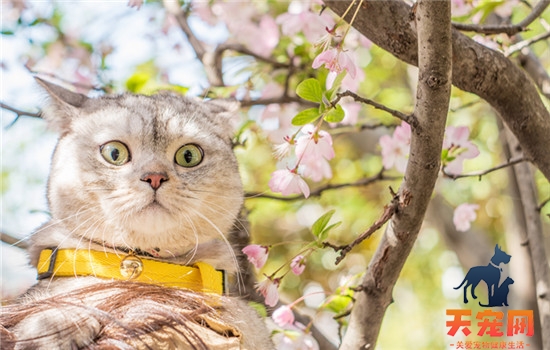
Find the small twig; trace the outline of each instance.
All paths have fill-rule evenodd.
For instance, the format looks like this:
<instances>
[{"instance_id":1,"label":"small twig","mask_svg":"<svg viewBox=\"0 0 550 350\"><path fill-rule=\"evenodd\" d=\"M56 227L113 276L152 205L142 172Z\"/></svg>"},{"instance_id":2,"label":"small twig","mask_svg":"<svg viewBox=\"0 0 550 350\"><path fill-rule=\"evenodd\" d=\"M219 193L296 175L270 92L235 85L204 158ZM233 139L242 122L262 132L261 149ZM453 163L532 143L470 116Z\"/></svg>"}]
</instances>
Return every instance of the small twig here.
<instances>
[{"instance_id":1,"label":"small twig","mask_svg":"<svg viewBox=\"0 0 550 350\"><path fill-rule=\"evenodd\" d=\"M470 31L479 33L484 34L495 34L504 33L510 36L514 35L522 31L525 31L529 25L539 17L550 4L550 0L540 0L534 7L528 16L525 17L521 22L517 24L505 25L482 25L458 23L452 23L454 28L463 31Z\"/></svg>"},{"instance_id":2,"label":"small twig","mask_svg":"<svg viewBox=\"0 0 550 350\"><path fill-rule=\"evenodd\" d=\"M342 313L338 314L334 316L333 317L334 320L338 320L345 317L349 316L351 314L351 310L347 310L349 311L346 311Z\"/></svg>"},{"instance_id":3,"label":"small twig","mask_svg":"<svg viewBox=\"0 0 550 350\"><path fill-rule=\"evenodd\" d=\"M333 128L332 128L328 131L333 135L338 135L348 133L356 132L366 130L373 130L379 128L394 128L398 125L389 125L382 123L378 123L374 124L369 124L347 125L337 126Z\"/></svg>"},{"instance_id":4,"label":"small twig","mask_svg":"<svg viewBox=\"0 0 550 350\"><path fill-rule=\"evenodd\" d=\"M14 246L21 249L27 249L28 247L28 243L22 239L18 239L12 236L2 232L0 232L0 241L9 245Z\"/></svg>"},{"instance_id":5,"label":"small twig","mask_svg":"<svg viewBox=\"0 0 550 350\"><path fill-rule=\"evenodd\" d=\"M508 57L513 54L539 41L545 40L546 39L550 37L550 31L547 32L543 33L542 33L531 38L524 40L513 45L508 48L504 53L505 56Z\"/></svg>"},{"instance_id":6,"label":"small twig","mask_svg":"<svg viewBox=\"0 0 550 350\"><path fill-rule=\"evenodd\" d=\"M541 212L543 207L547 205L549 202L550 204L550 197L548 198L541 203L541 204L537 206L536 210L539 212Z\"/></svg>"},{"instance_id":7,"label":"small twig","mask_svg":"<svg viewBox=\"0 0 550 350\"><path fill-rule=\"evenodd\" d=\"M348 90L337 94L336 100L331 102L334 107L343 97L351 97L357 102L358 102L373 106L374 108L382 110L407 123L410 124L413 128L418 126L418 123L414 115L409 115L393 109L389 108L384 105L372 100L360 96Z\"/></svg>"},{"instance_id":8,"label":"small twig","mask_svg":"<svg viewBox=\"0 0 550 350\"><path fill-rule=\"evenodd\" d=\"M111 89L106 86L96 86L91 84L87 84L76 82L60 77L57 75L49 72L33 71L31 67L25 66L28 72L34 75L47 76L59 81L67 84L73 87L89 91L89 90L100 91L106 93L111 92Z\"/></svg>"},{"instance_id":9,"label":"small twig","mask_svg":"<svg viewBox=\"0 0 550 350\"><path fill-rule=\"evenodd\" d=\"M324 191L337 189L349 187L359 187L366 186L378 181L391 180L396 180L402 177L396 177L388 176L384 175L384 168L375 175L371 177L360 180L352 183L332 184L328 184L315 190L310 193L310 197L316 197L321 195ZM251 192L245 194L245 199L257 199L255 198L273 199L285 201L291 201L303 199L305 198L301 195L284 197L263 193Z\"/></svg>"},{"instance_id":10,"label":"small twig","mask_svg":"<svg viewBox=\"0 0 550 350\"><path fill-rule=\"evenodd\" d=\"M282 96L271 98L263 98L252 100L240 100L241 107L248 107L258 105L278 104L289 103L298 103L305 106L309 106L313 107L319 105L313 102L306 101L297 97L282 95Z\"/></svg>"},{"instance_id":11,"label":"small twig","mask_svg":"<svg viewBox=\"0 0 550 350\"><path fill-rule=\"evenodd\" d=\"M233 51L249 56L253 57L258 60L270 64L273 68L277 69L282 68L290 68L293 66L288 63L282 63L268 57L262 56L255 53L244 46L244 45L232 43L233 44L227 43L223 43L216 48L214 53L216 61L221 61L221 57L222 57L225 51Z\"/></svg>"},{"instance_id":12,"label":"small twig","mask_svg":"<svg viewBox=\"0 0 550 350\"><path fill-rule=\"evenodd\" d=\"M398 195L395 195L389 205L384 205L384 210L382 214L374 223L371 227L370 227L352 242L350 244L341 246L335 246L327 242L322 243L326 247L330 247L341 254L336 258L335 264L338 265L353 248L371 236L375 232L381 228L384 224L388 222L397 211L400 206L404 205L406 204L402 203Z\"/></svg>"},{"instance_id":13,"label":"small twig","mask_svg":"<svg viewBox=\"0 0 550 350\"><path fill-rule=\"evenodd\" d=\"M504 33L510 36L514 35L526 29L518 24L514 25L482 25L467 23L461 23L453 22L452 25L454 28L461 31L472 32L483 34L500 34Z\"/></svg>"},{"instance_id":14,"label":"small twig","mask_svg":"<svg viewBox=\"0 0 550 350\"><path fill-rule=\"evenodd\" d=\"M492 172L517 164L530 160L526 157L522 157L514 160L510 160L506 163L501 164L495 167L479 172L468 174L451 174L446 172L445 168L442 168L443 175L454 180L461 178L472 177L479 177L479 180L481 180L482 176L486 175Z\"/></svg>"},{"instance_id":15,"label":"small twig","mask_svg":"<svg viewBox=\"0 0 550 350\"><path fill-rule=\"evenodd\" d=\"M11 127L18 121L20 117L25 116L36 118L41 118L41 112L29 112L23 111L0 102L0 108L10 111L16 114L16 116L14 120L5 127L5 129L9 129Z\"/></svg>"}]
</instances>

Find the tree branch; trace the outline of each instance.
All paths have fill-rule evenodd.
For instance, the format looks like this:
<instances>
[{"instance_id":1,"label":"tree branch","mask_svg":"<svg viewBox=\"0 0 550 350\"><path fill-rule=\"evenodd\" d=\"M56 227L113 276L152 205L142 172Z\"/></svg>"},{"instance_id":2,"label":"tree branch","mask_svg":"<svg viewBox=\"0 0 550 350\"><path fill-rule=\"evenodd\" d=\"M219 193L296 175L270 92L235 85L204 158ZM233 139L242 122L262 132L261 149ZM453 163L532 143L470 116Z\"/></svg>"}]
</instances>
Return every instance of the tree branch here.
<instances>
[{"instance_id":1,"label":"tree branch","mask_svg":"<svg viewBox=\"0 0 550 350\"><path fill-rule=\"evenodd\" d=\"M550 0L540 0L537 4L533 9L531 13L523 20L519 24L501 25L479 25L475 24L453 23L453 27L458 30L474 32L484 34L495 34L504 33L510 36L514 35L522 31L525 31L530 24L539 17L550 4Z\"/></svg>"},{"instance_id":2,"label":"tree branch","mask_svg":"<svg viewBox=\"0 0 550 350\"><path fill-rule=\"evenodd\" d=\"M223 43L218 46L215 50L214 54L216 62L221 62L221 60L225 51L233 51L249 56L253 57L257 60L270 64L274 69L289 68L293 66L289 63L282 63L275 60L269 57L265 57L257 54L247 48L243 44L229 43Z\"/></svg>"},{"instance_id":3,"label":"tree branch","mask_svg":"<svg viewBox=\"0 0 550 350\"><path fill-rule=\"evenodd\" d=\"M18 121L20 117L25 116L37 118L41 118L41 112L28 112L20 110L0 102L0 108L10 111L16 114L16 116L14 120L6 126L6 129L9 129L11 127Z\"/></svg>"},{"instance_id":4,"label":"tree branch","mask_svg":"<svg viewBox=\"0 0 550 350\"><path fill-rule=\"evenodd\" d=\"M207 78L211 86L219 87L224 85L220 62L216 62L216 57L214 53L208 51L205 46L194 34L189 26L187 19L187 16L179 5L179 2L170 0L163 0L163 4L166 10L175 17L175 18L187 39L189 43L192 47L197 57L203 64Z\"/></svg>"},{"instance_id":5,"label":"tree branch","mask_svg":"<svg viewBox=\"0 0 550 350\"><path fill-rule=\"evenodd\" d=\"M543 33L540 34L525 40L519 42L509 47L504 53L505 56L508 57L517 52L539 41L545 40L546 39L550 37L550 31Z\"/></svg>"},{"instance_id":6,"label":"tree branch","mask_svg":"<svg viewBox=\"0 0 550 350\"><path fill-rule=\"evenodd\" d=\"M445 168L442 169L443 175L454 180L462 178L473 177L477 177L481 180L482 176L486 175L492 172L517 164L528 161L530 160L524 157L518 158L507 162L486 170L474 173L468 174L453 174L446 172Z\"/></svg>"},{"instance_id":7,"label":"tree branch","mask_svg":"<svg viewBox=\"0 0 550 350\"><path fill-rule=\"evenodd\" d=\"M2 232L0 232L0 241L9 245L17 247L17 248L26 249L28 248L28 243L25 241L21 239L16 238L12 236Z\"/></svg>"},{"instance_id":8,"label":"tree branch","mask_svg":"<svg viewBox=\"0 0 550 350\"><path fill-rule=\"evenodd\" d=\"M396 110L391 109L382 104L374 101L367 98L362 97L353 92L347 90L338 94L335 100L331 102L333 106L337 104L343 97L351 97L357 102L365 104L370 105L377 109L382 110L403 121L404 121L413 127L417 127L417 121L414 115L408 115Z\"/></svg>"},{"instance_id":9,"label":"tree branch","mask_svg":"<svg viewBox=\"0 0 550 350\"><path fill-rule=\"evenodd\" d=\"M328 184L316 189L310 193L310 197L317 197L321 195L324 191L339 189L349 187L359 187L366 186L378 181L391 180L396 180L402 177L396 177L388 176L384 175L384 169L381 169L377 174L371 177L365 178L358 181L352 183L332 184ZM305 198L300 195L283 197L264 193L256 192L250 192L245 194L245 199L255 199L259 198L270 199L274 199L284 201L290 201L301 200Z\"/></svg>"},{"instance_id":10,"label":"tree branch","mask_svg":"<svg viewBox=\"0 0 550 350\"><path fill-rule=\"evenodd\" d=\"M544 66L543 66L538 58L533 54L529 48L525 48L520 51L518 57L520 66L524 69L534 82L538 88L541 93L548 99L550 99L550 77Z\"/></svg>"},{"instance_id":11,"label":"tree branch","mask_svg":"<svg viewBox=\"0 0 550 350\"><path fill-rule=\"evenodd\" d=\"M351 243L346 245L338 246L332 244L328 242L324 242L324 247L331 247L335 252L339 252L340 254L336 259L335 264L338 265L346 256L353 248L368 238L375 232L380 229L383 225L387 223L400 208L405 208L411 198L407 198L405 202L401 202L402 198L395 194L390 204L384 206L384 210L382 214L375 222L375 223L364 232Z\"/></svg>"},{"instance_id":12,"label":"tree branch","mask_svg":"<svg viewBox=\"0 0 550 350\"><path fill-rule=\"evenodd\" d=\"M404 181L399 191L400 201L408 202L407 206L396 212L391 219L376 251L370 263L362 283L362 292L358 293L351 315L348 329L340 349L345 350L370 348L374 350L386 308L392 303L392 290L415 241L419 231L438 176L443 138L451 91L451 62L453 58L451 40L450 1L430 0L422 0L417 3L415 17L418 34L418 54L419 70L416 102L414 114L419 125L412 128L410 157L408 163ZM362 12L364 18L372 13L373 8L385 7L388 12L393 10L388 8L396 5L396 1L384 2L372 1L367 4L368 10ZM348 2L328 2L329 7L347 6ZM407 44L398 36L395 42L402 46ZM390 28L390 36L403 28ZM387 28L377 27L377 31L383 31ZM412 27L407 22L405 26Z\"/></svg>"},{"instance_id":13,"label":"tree branch","mask_svg":"<svg viewBox=\"0 0 550 350\"><path fill-rule=\"evenodd\" d=\"M298 103L305 106L317 106L319 105L313 102L306 101L300 98L286 95L283 95L279 97L267 98L261 98L253 100L241 100L239 101L242 107L247 107L257 105L279 104L284 103Z\"/></svg>"}]
</instances>

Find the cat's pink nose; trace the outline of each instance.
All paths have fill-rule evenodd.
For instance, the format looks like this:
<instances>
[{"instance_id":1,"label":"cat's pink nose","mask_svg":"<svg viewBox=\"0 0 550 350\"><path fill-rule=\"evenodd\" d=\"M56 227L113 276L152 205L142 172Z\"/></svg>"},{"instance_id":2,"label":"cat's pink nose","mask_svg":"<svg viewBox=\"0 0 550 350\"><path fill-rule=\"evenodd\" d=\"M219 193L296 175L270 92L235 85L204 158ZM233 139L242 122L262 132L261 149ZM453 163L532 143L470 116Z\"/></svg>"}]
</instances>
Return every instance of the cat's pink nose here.
<instances>
[{"instance_id":1,"label":"cat's pink nose","mask_svg":"<svg viewBox=\"0 0 550 350\"><path fill-rule=\"evenodd\" d=\"M168 177L167 174L163 173L145 173L140 180L146 182L148 182L153 189L156 190L161 186L163 182L168 181Z\"/></svg>"}]
</instances>

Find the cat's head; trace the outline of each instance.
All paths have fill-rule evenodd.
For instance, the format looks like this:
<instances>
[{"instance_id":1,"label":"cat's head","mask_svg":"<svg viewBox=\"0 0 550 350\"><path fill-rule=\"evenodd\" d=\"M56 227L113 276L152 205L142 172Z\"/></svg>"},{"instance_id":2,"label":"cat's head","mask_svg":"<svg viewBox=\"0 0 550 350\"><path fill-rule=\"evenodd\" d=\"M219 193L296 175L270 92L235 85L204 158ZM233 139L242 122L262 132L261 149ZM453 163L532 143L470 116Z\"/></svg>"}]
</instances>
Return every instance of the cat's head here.
<instances>
[{"instance_id":1,"label":"cat's head","mask_svg":"<svg viewBox=\"0 0 550 350\"><path fill-rule=\"evenodd\" d=\"M165 257L182 254L198 244L219 240L224 242L241 209L243 198L237 163L232 150L230 120L236 108L225 101L201 101L166 92L151 96L127 94L94 98L71 92L56 85L37 79L50 96L50 104L44 109L43 117L61 136L54 154L48 188L48 196L53 222L61 226L72 236L108 246L145 251Z\"/></svg>"}]
</instances>

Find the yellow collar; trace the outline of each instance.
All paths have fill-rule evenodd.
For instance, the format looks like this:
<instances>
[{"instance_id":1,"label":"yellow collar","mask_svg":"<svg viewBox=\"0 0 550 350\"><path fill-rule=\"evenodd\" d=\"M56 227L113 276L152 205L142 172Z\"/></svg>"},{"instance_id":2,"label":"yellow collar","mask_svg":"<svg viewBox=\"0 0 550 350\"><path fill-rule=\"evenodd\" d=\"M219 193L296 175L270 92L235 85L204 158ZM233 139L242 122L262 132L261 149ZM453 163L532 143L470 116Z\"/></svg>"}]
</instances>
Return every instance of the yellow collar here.
<instances>
[{"instance_id":1,"label":"yellow collar","mask_svg":"<svg viewBox=\"0 0 550 350\"><path fill-rule=\"evenodd\" d=\"M191 266L182 265L154 260L130 254L122 255L100 251L81 249L59 249L45 249L41 252L37 267L38 271L38 279L54 277L92 276L107 279L128 280L165 286L217 294L224 294L224 271L215 270L211 265L199 262Z\"/></svg>"}]
</instances>

